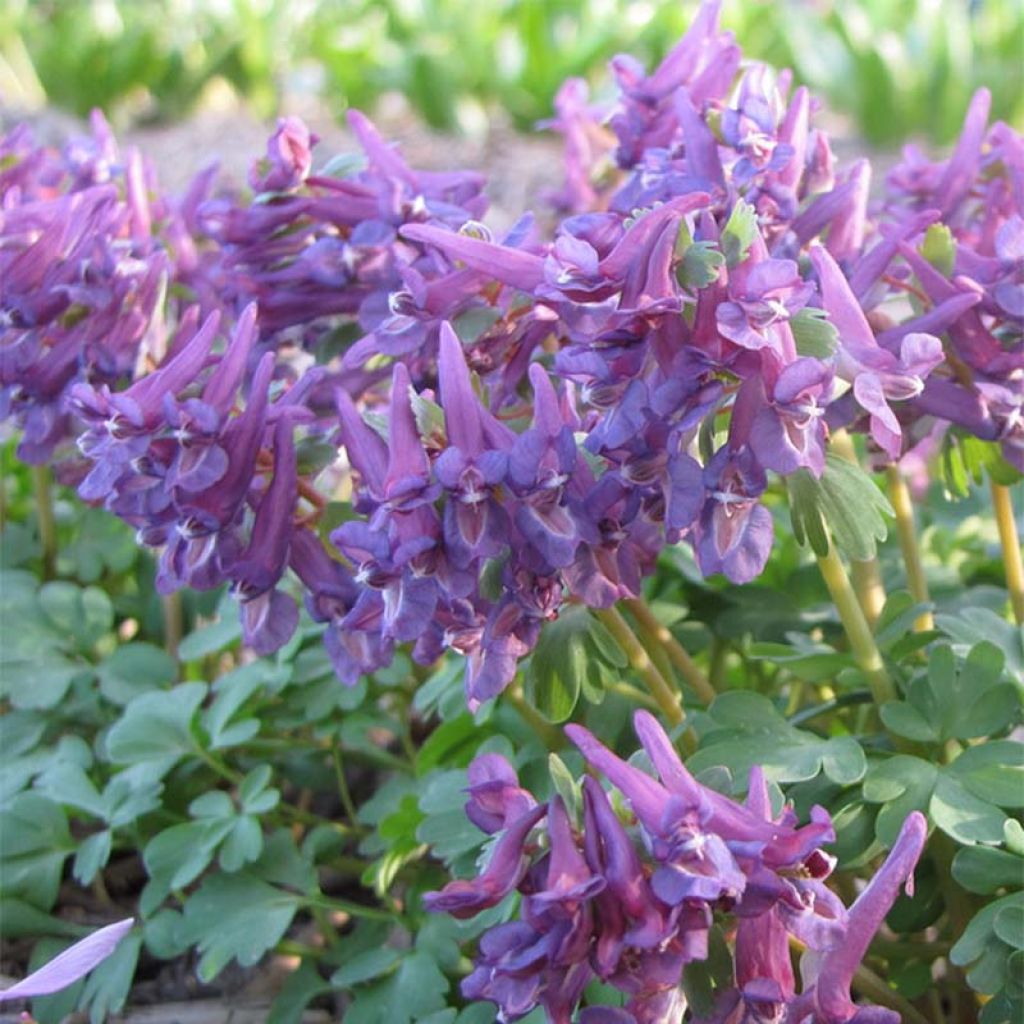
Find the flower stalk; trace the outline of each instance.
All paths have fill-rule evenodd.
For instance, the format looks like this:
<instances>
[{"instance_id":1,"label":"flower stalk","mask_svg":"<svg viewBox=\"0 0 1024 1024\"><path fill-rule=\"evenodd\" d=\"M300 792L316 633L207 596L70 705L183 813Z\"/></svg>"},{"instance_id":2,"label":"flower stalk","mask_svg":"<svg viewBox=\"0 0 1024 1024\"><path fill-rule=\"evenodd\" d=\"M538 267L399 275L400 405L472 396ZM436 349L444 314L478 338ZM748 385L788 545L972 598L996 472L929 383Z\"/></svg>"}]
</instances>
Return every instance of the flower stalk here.
<instances>
[{"instance_id":1,"label":"flower stalk","mask_svg":"<svg viewBox=\"0 0 1024 1024\"><path fill-rule=\"evenodd\" d=\"M856 662L866 677L876 704L880 705L897 698L895 688L887 672L872 633L844 566L837 553L834 544L830 543L828 554L817 557L818 566L838 612Z\"/></svg>"},{"instance_id":2,"label":"flower stalk","mask_svg":"<svg viewBox=\"0 0 1024 1024\"><path fill-rule=\"evenodd\" d=\"M993 505L1003 553L1006 581L1015 620L1020 625L1024 625L1024 562L1022 558L1021 545L1013 510L1010 490L1007 486L991 481L991 490Z\"/></svg>"},{"instance_id":3,"label":"flower stalk","mask_svg":"<svg viewBox=\"0 0 1024 1024\"><path fill-rule=\"evenodd\" d=\"M886 469L889 498L895 513L898 537L906 571L909 589L915 601L921 603L929 602L930 598L917 538L911 496L905 479L896 464L890 464ZM929 609L915 619L915 629L919 632L934 630L934 617Z\"/></svg>"},{"instance_id":4,"label":"flower stalk","mask_svg":"<svg viewBox=\"0 0 1024 1024\"><path fill-rule=\"evenodd\" d=\"M661 710L673 726L680 726L685 720L685 714L678 696L655 665L644 647L628 623L616 608L596 609L595 614L613 636L625 653L632 668L638 673ZM683 745L689 754L696 749L697 741L692 729L688 728L683 735Z\"/></svg>"},{"instance_id":5,"label":"flower stalk","mask_svg":"<svg viewBox=\"0 0 1024 1024\"><path fill-rule=\"evenodd\" d=\"M716 697L716 693L708 678L681 644L677 641L668 628L657 619L645 601L640 598L626 600L624 604L636 620L644 633L659 644L671 663L704 704L710 705Z\"/></svg>"},{"instance_id":6,"label":"flower stalk","mask_svg":"<svg viewBox=\"0 0 1024 1024\"><path fill-rule=\"evenodd\" d=\"M47 465L33 466L31 471L42 554L44 579L50 580L55 576L57 551L56 523L53 502L51 470Z\"/></svg>"}]
</instances>

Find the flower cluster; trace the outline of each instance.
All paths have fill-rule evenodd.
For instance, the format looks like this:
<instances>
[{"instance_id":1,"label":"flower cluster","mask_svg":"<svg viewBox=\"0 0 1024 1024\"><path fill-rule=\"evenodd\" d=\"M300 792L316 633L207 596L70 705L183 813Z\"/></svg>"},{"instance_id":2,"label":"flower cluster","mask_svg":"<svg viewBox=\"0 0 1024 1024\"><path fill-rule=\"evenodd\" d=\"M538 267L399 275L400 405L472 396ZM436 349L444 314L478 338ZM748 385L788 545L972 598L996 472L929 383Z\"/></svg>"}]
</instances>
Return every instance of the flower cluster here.
<instances>
[{"instance_id":1,"label":"flower cluster","mask_svg":"<svg viewBox=\"0 0 1024 1024\"><path fill-rule=\"evenodd\" d=\"M1004 124L987 127L987 94L976 97L953 157L935 165L913 150L890 175L886 200L872 209L868 162L838 168L807 91L761 65L744 65L711 0L660 66L648 74L627 56L611 64L622 96L606 115L589 105L582 83L566 83L553 125L566 139L565 217L545 242L527 214L499 239L479 220L487 207L479 174L415 172L358 112L348 116L364 158L313 170L315 138L297 118L283 118L250 174L251 195L216 188L212 170L202 173L179 203L163 198L137 155L122 162L105 126L58 158L13 132L2 144L0 413L22 427L22 456L41 461L72 431L92 469L76 469L83 498L103 502L162 550L160 588L232 583L242 602L247 639L264 653L285 642L298 620L294 602L276 586L289 567L302 582L340 678L348 683L388 663L398 643L427 663L449 648L467 656L466 690L471 706L498 694L566 600L601 608L635 595L665 544L689 542L701 571L743 583L760 575L773 543L773 519L763 500L770 474L825 473L829 432L841 426L867 433L879 458L895 462L915 446L961 430L1001 448L1008 470L1024 468L1024 141ZM327 537L315 529L326 497L297 454L306 439L336 447L356 515Z\"/></svg>"},{"instance_id":2,"label":"flower cluster","mask_svg":"<svg viewBox=\"0 0 1024 1024\"><path fill-rule=\"evenodd\" d=\"M70 432L66 399L71 384L82 379L113 386L133 378L146 336L158 327L169 266L166 256L152 243L151 226L155 214L147 196L151 173L135 150L123 160L105 121L96 114L91 137L70 142L61 155L34 145L27 129L16 129L0 142L0 329L4 341L0 354L0 419L12 418L22 433L18 456L31 463L45 463Z\"/></svg>"},{"instance_id":3,"label":"flower cluster","mask_svg":"<svg viewBox=\"0 0 1024 1024\"><path fill-rule=\"evenodd\" d=\"M744 806L702 785L689 774L656 719L641 710L634 726L658 779L617 757L580 725L566 730L594 769L609 779L627 801L631 814L626 824L595 777L582 780L582 828L577 827L559 795L539 806L520 786L512 766L499 755L483 755L470 765L467 816L484 831L498 835L485 871L474 880L457 880L425 898L429 908L463 918L493 907L518 890L518 916L483 933L474 971L462 982L465 996L497 1003L499 1021L515 1021L540 1005L552 1024L569 1024L589 982L597 977L626 995L625 1009L587 1008L579 1015L580 1024L649 1024L678 1018L686 1007L680 980L685 965L708 958L709 933L714 923L726 928L734 948L734 983L720 988L709 1024L773 1021L788 1024L898 1023L895 1012L855 1005L849 990L854 973L904 882L908 889L928 831L922 814L911 813L885 862L848 909L824 883L836 862L820 846L835 838L828 813L816 806L809 824L798 828L792 810L773 813L763 772L755 767ZM790 953L791 939L806 947L799 993Z\"/></svg>"}]
</instances>

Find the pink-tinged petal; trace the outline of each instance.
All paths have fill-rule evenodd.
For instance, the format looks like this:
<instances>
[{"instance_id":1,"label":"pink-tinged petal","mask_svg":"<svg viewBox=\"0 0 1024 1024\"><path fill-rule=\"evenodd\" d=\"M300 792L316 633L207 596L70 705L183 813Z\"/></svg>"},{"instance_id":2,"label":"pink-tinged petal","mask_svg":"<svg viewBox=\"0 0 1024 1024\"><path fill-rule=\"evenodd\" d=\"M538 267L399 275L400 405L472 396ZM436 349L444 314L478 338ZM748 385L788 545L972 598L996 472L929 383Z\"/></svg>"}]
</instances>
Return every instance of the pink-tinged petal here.
<instances>
[{"instance_id":1,"label":"pink-tinged petal","mask_svg":"<svg viewBox=\"0 0 1024 1024\"><path fill-rule=\"evenodd\" d=\"M389 458L385 483L385 493L391 494L404 483L420 477L425 481L429 473L429 464L426 452L420 438L411 404L411 381L405 363L397 362L394 367L390 408Z\"/></svg>"},{"instance_id":2,"label":"pink-tinged petal","mask_svg":"<svg viewBox=\"0 0 1024 1024\"><path fill-rule=\"evenodd\" d=\"M801 86L794 93L779 130L779 142L790 145L793 151L788 164L777 173L778 180L781 185L795 189L804 170L810 117L810 95L807 87Z\"/></svg>"},{"instance_id":3,"label":"pink-tinged petal","mask_svg":"<svg viewBox=\"0 0 1024 1024\"><path fill-rule=\"evenodd\" d=\"M988 89L982 88L975 92L968 109L961 135L956 148L937 187L935 195L936 202L944 215L950 214L970 190L976 174L991 106L991 94Z\"/></svg>"},{"instance_id":4,"label":"pink-tinged petal","mask_svg":"<svg viewBox=\"0 0 1024 1024\"><path fill-rule=\"evenodd\" d=\"M113 953L117 946L134 925L134 919L130 918L102 928L76 943L45 965L18 983L0 993L0 1002L34 998L61 991L85 975Z\"/></svg>"},{"instance_id":5,"label":"pink-tinged petal","mask_svg":"<svg viewBox=\"0 0 1024 1024\"><path fill-rule=\"evenodd\" d=\"M340 418L340 433L348 455L349 462L359 473L365 486L378 495L382 494L388 466L388 450L382 439L364 421L347 393L340 389L334 394Z\"/></svg>"},{"instance_id":6,"label":"pink-tinged petal","mask_svg":"<svg viewBox=\"0 0 1024 1024\"><path fill-rule=\"evenodd\" d=\"M225 352L218 362L203 390L203 401L225 415L229 412L238 387L243 377L249 356L256 338L257 303L252 302L244 309L235 326L231 339Z\"/></svg>"},{"instance_id":7,"label":"pink-tinged petal","mask_svg":"<svg viewBox=\"0 0 1024 1024\"><path fill-rule=\"evenodd\" d=\"M825 309L839 333L841 344L856 357L866 350L873 350L878 347L869 324L841 269L825 248L816 245L811 248L810 256L818 275Z\"/></svg>"},{"instance_id":8,"label":"pink-tinged petal","mask_svg":"<svg viewBox=\"0 0 1024 1024\"><path fill-rule=\"evenodd\" d=\"M900 348L900 361L904 370L909 373L922 378L926 376L945 359L943 347L940 339L931 334L919 332L915 332L903 337Z\"/></svg>"},{"instance_id":9,"label":"pink-tinged petal","mask_svg":"<svg viewBox=\"0 0 1024 1024\"><path fill-rule=\"evenodd\" d=\"M854 395L859 404L871 414L871 433L876 442L894 459L900 455L902 433L899 422L888 404L882 382L874 373L862 372L855 378L853 387Z\"/></svg>"},{"instance_id":10,"label":"pink-tinged petal","mask_svg":"<svg viewBox=\"0 0 1024 1024\"><path fill-rule=\"evenodd\" d=\"M400 230L401 237L433 246L450 258L459 260L469 268L486 274L501 282L526 292L532 292L544 281L544 258L518 249L507 247L427 224L406 224Z\"/></svg>"},{"instance_id":11,"label":"pink-tinged petal","mask_svg":"<svg viewBox=\"0 0 1024 1024\"><path fill-rule=\"evenodd\" d=\"M895 901L901 887L906 883L908 892L912 892L912 876L927 837L927 821L922 813L915 811L908 816L893 847L885 861L849 910L845 932L841 941L825 953L817 976L815 1001L821 1020L829 1024L847 1021L856 1009L850 997L850 982L868 949L872 939Z\"/></svg>"},{"instance_id":12,"label":"pink-tinged petal","mask_svg":"<svg viewBox=\"0 0 1024 1024\"><path fill-rule=\"evenodd\" d=\"M612 280L624 280L634 266L639 254L648 247L669 221L710 205L710 197L707 193L695 192L672 200L646 213L630 228L608 256L600 264L600 273Z\"/></svg>"},{"instance_id":13,"label":"pink-tinged petal","mask_svg":"<svg viewBox=\"0 0 1024 1024\"><path fill-rule=\"evenodd\" d=\"M411 188L418 188L415 175L393 149L382 138L371 121L358 110L350 109L347 114L348 123L366 154L372 164L386 176L403 182Z\"/></svg>"},{"instance_id":14,"label":"pink-tinged petal","mask_svg":"<svg viewBox=\"0 0 1024 1024\"><path fill-rule=\"evenodd\" d=\"M440 403L444 409L448 440L450 445L457 447L466 458L472 459L480 455L485 449L478 400L473 388L461 343L449 323L445 322L440 327L438 368L440 389Z\"/></svg>"},{"instance_id":15,"label":"pink-tinged petal","mask_svg":"<svg viewBox=\"0 0 1024 1024\"><path fill-rule=\"evenodd\" d=\"M603 774L626 796L638 817L651 834L657 834L660 829L663 811L669 797L667 790L648 775L620 759L582 726L571 724L565 727L566 733L588 761Z\"/></svg>"}]
</instances>

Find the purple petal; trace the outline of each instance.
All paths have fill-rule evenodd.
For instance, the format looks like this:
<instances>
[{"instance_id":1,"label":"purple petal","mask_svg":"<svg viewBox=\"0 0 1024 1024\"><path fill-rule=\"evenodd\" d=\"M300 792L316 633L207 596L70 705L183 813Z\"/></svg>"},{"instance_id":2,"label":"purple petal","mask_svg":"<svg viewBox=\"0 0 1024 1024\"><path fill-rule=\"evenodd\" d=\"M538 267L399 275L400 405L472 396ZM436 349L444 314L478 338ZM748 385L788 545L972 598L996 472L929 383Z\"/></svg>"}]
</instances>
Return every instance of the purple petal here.
<instances>
[{"instance_id":1,"label":"purple petal","mask_svg":"<svg viewBox=\"0 0 1024 1024\"><path fill-rule=\"evenodd\" d=\"M134 925L134 919L130 918L102 928L76 943L45 965L21 981L0 993L0 1002L39 997L60 991L78 980L111 955L121 941Z\"/></svg>"}]
</instances>

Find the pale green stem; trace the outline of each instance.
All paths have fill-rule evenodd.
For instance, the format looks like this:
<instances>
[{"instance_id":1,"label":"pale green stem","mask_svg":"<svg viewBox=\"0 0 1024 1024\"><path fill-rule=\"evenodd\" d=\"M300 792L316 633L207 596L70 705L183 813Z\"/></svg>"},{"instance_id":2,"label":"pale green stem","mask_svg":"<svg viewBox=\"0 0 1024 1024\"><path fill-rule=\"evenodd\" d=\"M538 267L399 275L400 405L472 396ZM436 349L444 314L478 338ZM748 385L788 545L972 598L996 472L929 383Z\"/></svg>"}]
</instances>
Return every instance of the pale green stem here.
<instances>
[{"instance_id":1,"label":"pale green stem","mask_svg":"<svg viewBox=\"0 0 1024 1024\"><path fill-rule=\"evenodd\" d=\"M867 680L876 704L880 705L896 698L896 691L885 669L883 661L871 631L842 562L831 542L827 555L817 557L819 568L831 595L846 633L854 658Z\"/></svg>"},{"instance_id":2,"label":"pale green stem","mask_svg":"<svg viewBox=\"0 0 1024 1024\"><path fill-rule=\"evenodd\" d=\"M852 583L868 623L873 627L878 620L884 607L886 596L877 559L874 558L868 561L851 560L851 573Z\"/></svg>"},{"instance_id":3,"label":"pale green stem","mask_svg":"<svg viewBox=\"0 0 1024 1024\"><path fill-rule=\"evenodd\" d=\"M1021 546L1011 500L1010 489L993 481L991 485L993 504L1004 559L1006 581L1015 620L1020 625L1024 625L1024 563L1022 559Z\"/></svg>"},{"instance_id":4,"label":"pale green stem","mask_svg":"<svg viewBox=\"0 0 1024 1024\"><path fill-rule=\"evenodd\" d=\"M681 725L685 720L685 713L676 694L654 664L649 655L623 616L614 608L596 610L595 614L610 632L624 652L631 666L642 679L663 713L673 726ZM683 744L689 753L696 749L696 738L690 728L683 733Z\"/></svg>"},{"instance_id":5,"label":"pale green stem","mask_svg":"<svg viewBox=\"0 0 1024 1024\"><path fill-rule=\"evenodd\" d=\"M635 618L644 632L648 634L655 643L660 644L672 664L705 705L710 705L717 695L706 676L682 645L677 641L668 628L657 619L645 601L641 599L627 599L624 604Z\"/></svg>"},{"instance_id":6,"label":"pale green stem","mask_svg":"<svg viewBox=\"0 0 1024 1024\"><path fill-rule=\"evenodd\" d=\"M894 463L886 467L889 496L895 515L898 535L910 591L916 602L925 603L930 601L929 593L918 544L911 497L908 486L899 469ZM931 611L924 611L915 621L915 629L920 632L934 630L934 620Z\"/></svg>"},{"instance_id":7,"label":"pale green stem","mask_svg":"<svg viewBox=\"0 0 1024 1024\"><path fill-rule=\"evenodd\" d=\"M31 471L36 507L37 519L42 550L43 574L45 579L52 579L55 574L57 551L56 523L54 513L50 470L48 466L33 466Z\"/></svg>"},{"instance_id":8,"label":"pale green stem","mask_svg":"<svg viewBox=\"0 0 1024 1024\"><path fill-rule=\"evenodd\" d=\"M513 689L507 690L504 695L505 699L513 706L532 729L547 749L552 752L556 752L565 746L565 739L561 731L545 718L526 700L518 686Z\"/></svg>"},{"instance_id":9,"label":"pale green stem","mask_svg":"<svg viewBox=\"0 0 1024 1024\"><path fill-rule=\"evenodd\" d=\"M931 1024L925 1016L904 997L892 988L881 978L862 964L856 970L852 979L852 987L878 1004L897 1011L901 1016L902 1024Z\"/></svg>"},{"instance_id":10,"label":"pale green stem","mask_svg":"<svg viewBox=\"0 0 1024 1024\"><path fill-rule=\"evenodd\" d=\"M183 608L180 591L161 596L164 630L164 642L166 651L173 659L178 660L178 648L183 635Z\"/></svg>"}]
</instances>

